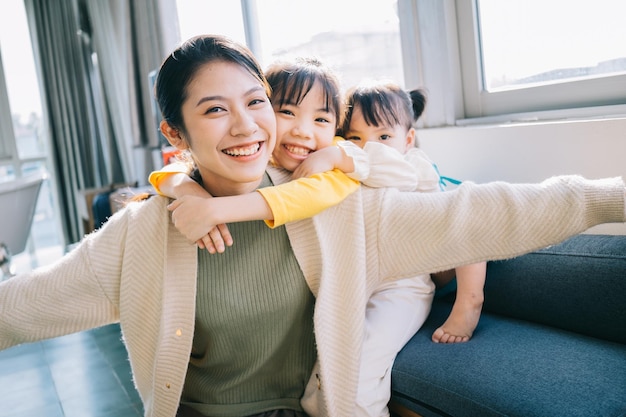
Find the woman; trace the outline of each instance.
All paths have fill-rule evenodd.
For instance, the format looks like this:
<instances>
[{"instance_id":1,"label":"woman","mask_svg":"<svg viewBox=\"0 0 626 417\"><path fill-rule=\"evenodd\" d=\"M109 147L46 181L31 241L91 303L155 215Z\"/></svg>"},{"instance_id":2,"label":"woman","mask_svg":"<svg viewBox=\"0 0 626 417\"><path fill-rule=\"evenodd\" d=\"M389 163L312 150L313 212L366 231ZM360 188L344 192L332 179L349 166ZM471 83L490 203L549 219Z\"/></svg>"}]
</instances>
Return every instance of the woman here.
<instances>
[{"instance_id":1,"label":"woman","mask_svg":"<svg viewBox=\"0 0 626 417\"><path fill-rule=\"evenodd\" d=\"M559 241L601 222L624 222L624 183L618 179L594 181L565 176L537 185L464 185L456 191L434 195L363 187L340 204L312 218L270 230L263 222L234 223L230 229L236 244L218 257L189 244L170 222L169 200L159 195L126 207L54 265L0 283L0 348L75 332L119 321L146 416L175 416L181 405L180 415L304 415L299 402L317 353L320 365L316 415L353 416L365 303L381 277L400 278L493 258L511 257ZM201 36L182 45L163 62L157 82L156 93L164 118L162 130L175 147L190 149L205 189L215 196L236 195L288 179L287 172L266 167L275 139L275 126L263 74L248 50L220 36Z\"/></svg>"}]
</instances>

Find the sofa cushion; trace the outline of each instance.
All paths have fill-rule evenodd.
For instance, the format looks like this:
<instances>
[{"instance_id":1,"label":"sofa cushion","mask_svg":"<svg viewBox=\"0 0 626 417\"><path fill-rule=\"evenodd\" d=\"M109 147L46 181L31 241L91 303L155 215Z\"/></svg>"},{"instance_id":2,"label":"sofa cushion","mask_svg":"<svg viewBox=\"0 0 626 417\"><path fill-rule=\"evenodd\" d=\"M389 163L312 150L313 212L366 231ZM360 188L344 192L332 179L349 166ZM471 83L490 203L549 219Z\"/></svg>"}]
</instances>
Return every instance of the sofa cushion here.
<instances>
[{"instance_id":1,"label":"sofa cushion","mask_svg":"<svg viewBox=\"0 0 626 417\"><path fill-rule=\"evenodd\" d=\"M551 416L626 416L626 345L616 343L489 313L484 313L472 339L468 343L447 345L433 343L430 338L434 330L443 323L450 310L451 304L439 301L434 303L432 312L424 326L409 342L398 355L392 371L392 393L394 401L424 416Z\"/></svg>"},{"instance_id":2,"label":"sofa cushion","mask_svg":"<svg viewBox=\"0 0 626 417\"><path fill-rule=\"evenodd\" d=\"M492 312L544 324L626 344L626 236L594 235L583 234L574 237L560 244L509 260L489 262L485 290L484 312Z\"/></svg>"}]
</instances>

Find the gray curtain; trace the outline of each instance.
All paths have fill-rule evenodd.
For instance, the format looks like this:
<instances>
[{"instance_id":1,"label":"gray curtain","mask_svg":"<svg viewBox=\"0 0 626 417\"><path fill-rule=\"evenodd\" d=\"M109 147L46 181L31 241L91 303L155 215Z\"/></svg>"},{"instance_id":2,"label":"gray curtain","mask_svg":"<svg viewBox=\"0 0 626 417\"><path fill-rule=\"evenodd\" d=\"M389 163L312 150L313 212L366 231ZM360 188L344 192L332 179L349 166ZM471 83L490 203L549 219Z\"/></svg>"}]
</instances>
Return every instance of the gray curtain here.
<instances>
[{"instance_id":1,"label":"gray curtain","mask_svg":"<svg viewBox=\"0 0 626 417\"><path fill-rule=\"evenodd\" d=\"M149 88L148 73L157 67L175 42L170 39L162 39L160 5L164 0L54 0L25 0L34 51L42 85L45 118L51 142L65 238L65 242L77 242L84 233L79 207L85 204L81 192L88 189L106 187L121 183L142 182L152 166L139 164L141 169L137 169L137 159L158 145L151 102L152 93Z\"/></svg>"}]
</instances>

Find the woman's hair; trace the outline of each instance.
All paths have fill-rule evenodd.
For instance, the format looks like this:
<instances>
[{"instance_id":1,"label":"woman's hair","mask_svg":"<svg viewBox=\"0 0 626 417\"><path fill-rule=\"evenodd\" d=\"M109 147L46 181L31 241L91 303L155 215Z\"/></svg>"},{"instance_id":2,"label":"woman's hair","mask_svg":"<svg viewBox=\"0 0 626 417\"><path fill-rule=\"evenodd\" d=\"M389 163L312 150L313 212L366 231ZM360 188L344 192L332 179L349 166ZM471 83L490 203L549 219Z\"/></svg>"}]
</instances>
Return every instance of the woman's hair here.
<instances>
[{"instance_id":1,"label":"woman's hair","mask_svg":"<svg viewBox=\"0 0 626 417\"><path fill-rule=\"evenodd\" d=\"M374 83L362 83L350 89L346 94L345 102L346 110L341 129L342 134L348 131L353 113L355 108L360 108L366 123L371 126L389 126L402 125L408 129L412 128L423 112L426 102L426 97L423 90L417 89L407 92L393 82L376 82Z\"/></svg>"},{"instance_id":2,"label":"woman's hair","mask_svg":"<svg viewBox=\"0 0 626 417\"><path fill-rule=\"evenodd\" d=\"M325 110L336 114L337 127L340 126L342 113L340 83L336 74L319 60L315 58L300 57L290 61L280 61L272 64L266 69L265 74L272 91L271 98L273 106L278 107L286 104L291 105L299 105L313 87L315 82L319 82L324 94Z\"/></svg>"},{"instance_id":3,"label":"woman's hair","mask_svg":"<svg viewBox=\"0 0 626 417\"><path fill-rule=\"evenodd\" d=\"M267 81L259 64L249 49L244 46L225 37L217 35L201 35L189 39L171 53L163 62L159 70L155 85L155 96L162 114L163 119L176 129L185 132L185 128L182 113L182 105L188 95L187 89L199 69L206 64L218 61L233 63L239 65L256 78L265 86L269 96L270 91Z\"/></svg>"}]
</instances>

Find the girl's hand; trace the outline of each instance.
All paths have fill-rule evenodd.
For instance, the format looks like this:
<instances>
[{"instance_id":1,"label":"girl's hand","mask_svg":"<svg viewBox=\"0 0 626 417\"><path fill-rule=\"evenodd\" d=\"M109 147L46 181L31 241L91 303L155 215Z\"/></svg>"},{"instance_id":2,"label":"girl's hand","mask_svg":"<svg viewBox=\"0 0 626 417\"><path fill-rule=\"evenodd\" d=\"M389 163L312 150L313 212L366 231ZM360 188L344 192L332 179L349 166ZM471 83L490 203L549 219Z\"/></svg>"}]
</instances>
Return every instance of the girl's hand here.
<instances>
[{"instance_id":1,"label":"girl's hand","mask_svg":"<svg viewBox=\"0 0 626 417\"><path fill-rule=\"evenodd\" d=\"M293 172L292 179L311 176L315 174L332 170L338 167L338 162L343 152L336 146L329 146L329 147L317 150L308 156Z\"/></svg>"},{"instance_id":2,"label":"girl's hand","mask_svg":"<svg viewBox=\"0 0 626 417\"><path fill-rule=\"evenodd\" d=\"M218 253L223 253L226 246L232 246L233 240L228 228L226 224L220 224L210 230L211 231L196 242L201 249L207 249L209 253L213 254Z\"/></svg>"},{"instance_id":3,"label":"girl's hand","mask_svg":"<svg viewBox=\"0 0 626 417\"><path fill-rule=\"evenodd\" d=\"M202 197L191 195L186 195L174 201L168 205L168 209L172 212L172 220L176 228L191 242L197 242L200 248L205 248L211 253L220 253L224 252L226 246L232 246L232 237L226 225L217 220L216 214L212 206L212 198L208 197Z\"/></svg>"}]
</instances>

